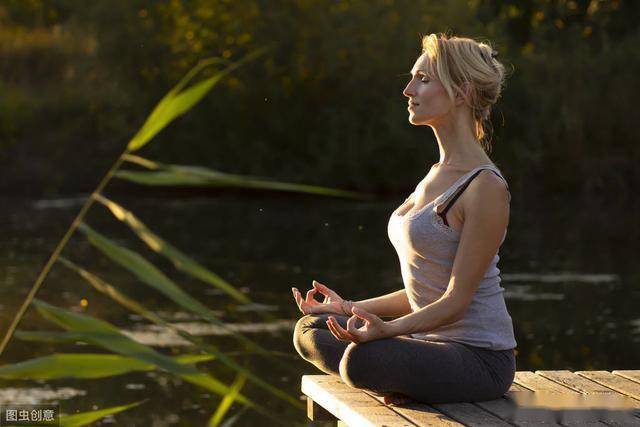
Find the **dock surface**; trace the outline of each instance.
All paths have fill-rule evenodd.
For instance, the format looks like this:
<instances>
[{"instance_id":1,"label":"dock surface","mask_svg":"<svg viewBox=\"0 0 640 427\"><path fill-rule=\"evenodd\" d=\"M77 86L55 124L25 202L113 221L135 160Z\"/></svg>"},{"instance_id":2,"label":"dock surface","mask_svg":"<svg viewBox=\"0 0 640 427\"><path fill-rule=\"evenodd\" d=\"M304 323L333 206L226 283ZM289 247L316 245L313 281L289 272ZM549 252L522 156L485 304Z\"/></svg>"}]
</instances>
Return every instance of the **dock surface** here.
<instances>
[{"instance_id":1,"label":"dock surface","mask_svg":"<svg viewBox=\"0 0 640 427\"><path fill-rule=\"evenodd\" d=\"M308 418L314 421L335 421L338 426L375 426L398 427L433 426L603 426L640 426L640 370L590 371L518 371L510 389L502 398L482 402L435 404L410 403L405 405L384 405L383 398L365 390L353 388L343 383L339 377L328 375L303 375L300 390L307 396Z\"/></svg>"}]
</instances>

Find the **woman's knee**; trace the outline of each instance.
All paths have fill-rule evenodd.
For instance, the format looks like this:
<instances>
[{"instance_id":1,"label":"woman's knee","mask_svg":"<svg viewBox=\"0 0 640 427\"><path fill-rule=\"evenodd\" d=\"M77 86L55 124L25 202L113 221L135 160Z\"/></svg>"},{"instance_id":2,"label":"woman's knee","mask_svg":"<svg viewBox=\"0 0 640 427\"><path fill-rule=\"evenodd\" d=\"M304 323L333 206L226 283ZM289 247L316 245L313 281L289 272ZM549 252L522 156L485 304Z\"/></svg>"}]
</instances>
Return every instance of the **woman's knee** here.
<instances>
[{"instance_id":1,"label":"woman's knee","mask_svg":"<svg viewBox=\"0 0 640 427\"><path fill-rule=\"evenodd\" d=\"M350 343L347 347L340 361L339 368L339 372L342 380L348 385L355 388L367 388L369 381L371 375L376 375L371 370L368 361L370 357L371 348L370 343Z\"/></svg>"},{"instance_id":2,"label":"woman's knee","mask_svg":"<svg viewBox=\"0 0 640 427\"><path fill-rule=\"evenodd\" d=\"M293 343L296 350L305 360L309 360L313 352L313 330L325 325L326 319L324 321L325 314L307 314L300 318L295 325L293 336Z\"/></svg>"},{"instance_id":3,"label":"woman's knee","mask_svg":"<svg viewBox=\"0 0 640 427\"><path fill-rule=\"evenodd\" d=\"M301 317L298 321L296 325L297 328L312 328L323 327L328 319L329 314L323 313L315 313L313 314L308 314Z\"/></svg>"}]
</instances>

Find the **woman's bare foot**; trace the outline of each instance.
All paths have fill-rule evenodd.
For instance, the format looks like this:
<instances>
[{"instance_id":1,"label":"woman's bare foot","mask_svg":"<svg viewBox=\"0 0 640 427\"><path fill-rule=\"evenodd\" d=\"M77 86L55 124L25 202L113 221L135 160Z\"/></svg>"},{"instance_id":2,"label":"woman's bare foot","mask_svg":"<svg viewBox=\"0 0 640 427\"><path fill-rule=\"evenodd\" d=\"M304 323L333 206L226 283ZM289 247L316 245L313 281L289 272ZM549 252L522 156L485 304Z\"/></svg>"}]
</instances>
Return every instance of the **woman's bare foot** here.
<instances>
[{"instance_id":1,"label":"woman's bare foot","mask_svg":"<svg viewBox=\"0 0 640 427\"><path fill-rule=\"evenodd\" d=\"M405 395L400 393L392 393L392 394L384 396L384 403L387 405L393 404L394 405L403 405L405 404L414 402L414 400L408 396Z\"/></svg>"}]
</instances>

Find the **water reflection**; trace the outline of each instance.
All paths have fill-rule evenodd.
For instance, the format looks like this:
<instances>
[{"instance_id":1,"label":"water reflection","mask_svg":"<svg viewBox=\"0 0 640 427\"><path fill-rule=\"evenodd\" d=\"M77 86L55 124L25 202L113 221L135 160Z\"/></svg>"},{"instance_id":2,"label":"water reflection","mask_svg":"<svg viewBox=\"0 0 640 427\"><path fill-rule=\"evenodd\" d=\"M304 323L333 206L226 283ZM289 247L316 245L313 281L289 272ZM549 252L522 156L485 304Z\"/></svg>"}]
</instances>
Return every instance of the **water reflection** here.
<instances>
[{"instance_id":1,"label":"water reflection","mask_svg":"<svg viewBox=\"0 0 640 427\"><path fill-rule=\"evenodd\" d=\"M529 282L552 283L579 282L580 283L608 283L620 280L619 276L612 274L584 274L565 272L560 273L545 273L541 274L533 273L506 273L501 275L503 282Z\"/></svg>"},{"instance_id":2,"label":"water reflection","mask_svg":"<svg viewBox=\"0 0 640 427\"><path fill-rule=\"evenodd\" d=\"M227 323L224 328L209 323L197 322L189 322L173 323L172 325L195 336L227 336L231 334L231 331L247 334L250 338L252 334L276 333L280 332L287 333L292 333L297 320L279 320L268 323ZM189 346L192 344L181 337L171 329L153 324L137 326L135 330L130 330L124 329L123 333L142 344L159 347L176 347Z\"/></svg>"},{"instance_id":3,"label":"water reflection","mask_svg":"<svg viewBox=\"0 0 640 427\"><path fill-rule=\"evenodd\" d=\"M0 404L24 404L33 405L45 403L49 403L54 404L62 400L67 400L79 396L86 396L86 391L78 389L67 387L54 388L46 386L47 387L24 387L20 388L8 387L4 387L0 389Z\"/></svg>"},{"instance_id":4,"label":"water reflection","mask_svg":"<svg viewBox=\"0 0 640 427\"><path fill-rule=\"evenodd\" d=\"M504 296L506 300L536 301L547 300L563 300L566 296L561 293L542 292L535 289L533 285L514 285L506 286L503 281L502 286L509 289L505 289Z\"/></svg>"},{"instance_id":5,"label":"water reflection","mask_svg":"<svg viewBox=\"0 0 640 427\"><path fill-rule=\"evenodd\" d=\"M241 329L263 347L295 355L291 340L292 326L301 315L290 297L289 288L309 289L312 278L328 284L349 299L365 299L402 288L397 257L385 233L388 217L402 199L366 203L254 193L250 196L230 195L166 200L116 196L112 198L132 211L159 235L238 287L256 303L242 307L221 292L175 271L167 261L153 254L105 210L93 208L87 222L96 229L132 249L140 251L223 320ZM640 253L634 214L609 222L603 210L589 209L595 216L575 216L578 207L565 204L551 207L537 204L533 207L513 208L509 232L501 250L499 266L508 307L515 324L518 370L558 369L581 370L637 369L640 364L640 265L629 261L629 254ZM42 201L3 200L11 209L0 213L0 278L0 329L4 331L33 280L77 212L82 196ZM70 397L63 402L65 412L91 409L87 402L103 407L153 396L153 416L198 425L215 410L217 399L161 372L147 372L94 381L56 381L56 388L68 387L88 393ZM184 350L177 341L168 342L163 330L149 329L145 320L121 308L64 268L54 267L38 296L47 302L104 319L130 331L155 333L145 341L172 355ZM235 341L191 314L179 311L169 300L136 282L135 278L100 255L81 235L76 235L64 255L106 279L173 322L196 330L224 351L242 350ZM96 351L92 346L28 343L13 339L3 357L2 364L58 352ZM262 358L249 354L243 359L248 367L293 396L300 396L300 378L265 367ZM293 419L302 420L304 416L272 396L262 396L262 403ZM57 330L30 310L19 328L23 330ZM37 383L0 381L0 389L37 395ZM133 426L149 422L148 408L117 416L118 420ZM229 373L214 361L201 364L203 369L230 382ZM299 367L300 375L319 372L304 361L292 358L291 364ZM264 421L249 412L242 417L245 424ZM281 320L265 324L263 314L270 313ZM248 396L260 397L260 389L253 389Z\"/></svg>"}]
</instances>

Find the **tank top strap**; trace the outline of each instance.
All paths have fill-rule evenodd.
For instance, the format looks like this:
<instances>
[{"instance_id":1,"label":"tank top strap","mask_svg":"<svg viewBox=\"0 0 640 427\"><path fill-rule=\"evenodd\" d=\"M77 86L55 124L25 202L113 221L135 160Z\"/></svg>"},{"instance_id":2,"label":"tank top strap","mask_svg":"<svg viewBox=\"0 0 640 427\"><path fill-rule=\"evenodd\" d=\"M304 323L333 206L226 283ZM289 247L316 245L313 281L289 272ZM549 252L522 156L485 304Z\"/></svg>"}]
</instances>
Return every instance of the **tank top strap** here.
<instances>
[{"instance_id":1,"label":"tank top strap","mask_svg":"<svg viewBox=\"0 0 640 427\"><path fill-rule=\"evenodd\" d=\"M449 206L449 201L453 198L457 198L471 181L474 178L483 170L490 170L493 172L503 180L508 189L508 184L506 180L502 175L498 168L492 164L485 165L482 165L473 169L462 176L437 200L434 206L436 212L440 213L439 207L443 205Z\"/></svg>"}]
</instances>

